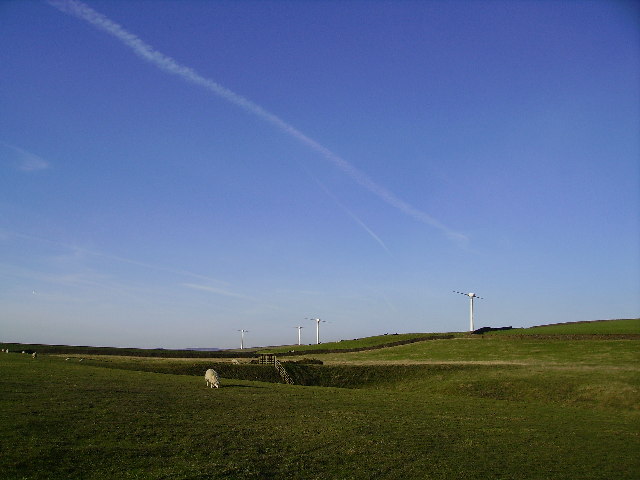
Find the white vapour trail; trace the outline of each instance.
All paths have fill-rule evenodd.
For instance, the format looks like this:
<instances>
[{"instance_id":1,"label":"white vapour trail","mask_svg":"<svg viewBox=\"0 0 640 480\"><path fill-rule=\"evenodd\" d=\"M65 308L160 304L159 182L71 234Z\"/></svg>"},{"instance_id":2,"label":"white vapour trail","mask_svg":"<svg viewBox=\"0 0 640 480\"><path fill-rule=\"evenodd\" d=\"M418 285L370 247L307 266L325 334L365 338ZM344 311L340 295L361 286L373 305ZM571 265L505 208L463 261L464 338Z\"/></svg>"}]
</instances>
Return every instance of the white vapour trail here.
<instances>
[{"instance_id":1,"label":"white vapour trail","mask_svg":"<svg viewBox=\"0 0 640 480\"><path fill-rule=\"evenodd\" d=\"M459 241L467 240L466 236L451 229L433 217L402 200L385 188L375 182L367 175L345 160L283 120L255 103L236 93L201 75L191 68L180 64L173 59L158 51L102 14L94 10L87 5L77 0L49 0L48 3L63 12L73 15L110 34L131 49L138 56L166 72L177 76L186 81L202 87L245 110L261 118L312 149L341 170L360 185L388 204L416 220L438 229L451 239Z\"/></svg>"},{"instance_id":2,"label":"white vapour trail","mask_svg":"<svg viewBox=\"0 0 640 480\"><path fill-rule=\"evenodd\" d=\"M346 213L362 228L385 250L390 254L391 253L386 245L378 235L374 232L358 217L352 212L348 209L331 193L327 187L314 177L312 177L318 185L325 193L328 196Z\"/></svg>"}]
</instances>

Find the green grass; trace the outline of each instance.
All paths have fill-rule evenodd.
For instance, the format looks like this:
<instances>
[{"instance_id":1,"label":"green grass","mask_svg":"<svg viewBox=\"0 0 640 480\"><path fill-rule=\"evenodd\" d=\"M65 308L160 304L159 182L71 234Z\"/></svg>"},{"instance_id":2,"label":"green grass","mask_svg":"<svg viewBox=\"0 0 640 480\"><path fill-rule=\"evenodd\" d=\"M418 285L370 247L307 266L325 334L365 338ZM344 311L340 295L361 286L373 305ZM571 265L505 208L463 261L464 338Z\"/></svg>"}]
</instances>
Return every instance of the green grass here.
<instances>
[{"instance_id":1,"label":"green grass","mask_svg":"<svg viewBox=\"0 0 640 480\"><path fill-rule=\"evenodd\" d=\"M633 479L638 472L638 412L631 409L614 407L592 408L588 405L559 403L543 395L533 399L506 399L487 391L471 394L462 387L472 378L498 381L505 370L487 376L488 370L442 369L425 374L433 378L410 382L412 388L339 388L305 387L225 379L220 390L205 388L201 377L102 368L52 357L31 358L15 354L0 356L0 470L5 478L220 478L365 479L452 478L482 479L488 478ZM446 386L435 392L428 387L441 382ZM523 373L513 370L509 382ZM545 389L542 377L535 387Z\"/></svg>"},{"instance_id":2,"label":"green grass","mask_svg":"<svg viewBox=\"0 0 640 480\"><path fill-rule=\"evenodd\" d=\"M356 339L308 345L294 345L275 347L260 348L258 352L265 353L287 354L292 352L301 354L330 351L354 351L358 350L384 348L391 345L404 344L435 339L445 336L452 336L461 334L437 334L415 333L381 335Z\"/></svg>"},{"instance_id":3,"label":"green grass","mask_svg":"<svg viewBox=\"0 0 640 480\"><path fill-rule=\"evenodd\" d=\"M454 363L468 362L525 364L550 363L576 365L613 366L640 365L640 351L638 340L604 340L600 339L586 340L541 339L524 337L514 339L501 336L470 336L448 340L437 340L383 349L351 353L340 353L312 356L325 362L342 363Z\"/></svg>"},{"instance_id":4,"label":"green grass","mask_svg":"<svg viewBox=\"0 0 640 480\"><path fill-rule=\"evenodd\" d=\"M322 366L284 363L286 368L296 385L377 389L400 391L422 390L445 395L453 394L472 397L489 397L503 400L534 401L541 397L568 405L583 405L598 408L620 408L632 410L640 408L640 372L635 363L627 364L624 360L629 352L636 354L636 344L627 344L628 350L612 348L608 355L601 351L599 362L579 363L573 361L523 364L516 362L453 362L409 363L373 362L358 364L341 361ZM202 376L206 368L215 368L223 378L237 380L254 380L266 382L284 383L273 367L259 365L220 363L213 361L133 358L123 357L87 357L83 365L169 374Z\"/></svg>"},{"instance_id":5,"label":"green grass","mask_svg":"<svg viewBox=\"0 0 640 480\"><path fill-rule=\"evenodd\" d=\"M519 334L528 335L581 335L585 334L598 335L610 335L614 334L623 335L627 334L640 335L640 318L638 319L629 319L607 320L567 323L540 326L523 329L517 329L502 331L492 332L488 333L492 335L498 334L507 335Z\"/></svg>"},{"instance_id":6,"label":"green grass","mask_svg":"<svg viewBox=\"0 0 640 480\"><path fill-rule=\"evenodd\" d=\"M284 363L298 385L283 385L274 368L217 358L160 358L78 354L65 361L65 356L39 355L36 360L27 355L0 353L0 474L8 479L368 479L635 479L640 469L640 341L633 335L621 340L619 324L605 333L578 336L575 327L566 334L458 336L454 339L425 341L387 348L327 354L307 353L324 361L324 366ZM207 389L202 375L209 366L222 373L222 389ZM380 346L380 338L359 343Z\"/></svg>"}]
</instances>

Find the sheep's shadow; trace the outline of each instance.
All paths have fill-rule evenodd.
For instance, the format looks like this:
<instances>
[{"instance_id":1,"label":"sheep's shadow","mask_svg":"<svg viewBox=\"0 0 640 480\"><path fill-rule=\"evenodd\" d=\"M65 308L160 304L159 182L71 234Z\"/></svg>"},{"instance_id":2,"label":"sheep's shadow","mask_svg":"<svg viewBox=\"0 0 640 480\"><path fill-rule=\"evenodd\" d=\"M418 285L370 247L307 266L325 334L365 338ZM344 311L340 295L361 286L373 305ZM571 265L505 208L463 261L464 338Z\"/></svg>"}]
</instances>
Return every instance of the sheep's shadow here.
<instances>
[{"instance_id":1,"label":"sheep's shadow","mask_svg":"<svg viewBox=\"0 0 640 480\"><path fill-rule=\"evenodd\" d=\"M220 384L220 388L253 388L262 389L266 387L260 386L249 385L237 384L227 384L225 383L224 385Z\"/></svg>"}]
</instances>

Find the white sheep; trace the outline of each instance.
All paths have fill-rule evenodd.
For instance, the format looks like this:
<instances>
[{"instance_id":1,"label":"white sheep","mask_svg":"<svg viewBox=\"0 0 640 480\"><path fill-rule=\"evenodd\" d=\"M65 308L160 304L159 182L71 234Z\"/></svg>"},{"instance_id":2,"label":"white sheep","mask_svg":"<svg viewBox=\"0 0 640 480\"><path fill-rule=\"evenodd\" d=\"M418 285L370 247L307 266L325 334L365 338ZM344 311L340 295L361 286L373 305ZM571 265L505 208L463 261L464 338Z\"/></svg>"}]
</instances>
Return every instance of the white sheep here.
<instances>
[{"instance_id":1,"label":"white sheep","mask_svg":"<svg viewBox=\"0 0 640 480\"><path fill-rule=\"evenodd\" d=\"M32 358L35 358L33 359L37 358L37 352L33 352L32 354Z\"/></svg>"},{"instance_id":2,"label":"white sheep","mask_svg":"<svg viewBox=\"0 0 640 480\"><path fill-rule=\"evenodd\" d=\"M217 373L217 372L212 369L208 369L205 373L205 379L208 387L213 388L219 388L219 377Z\"/></svg>"}]
</instances>

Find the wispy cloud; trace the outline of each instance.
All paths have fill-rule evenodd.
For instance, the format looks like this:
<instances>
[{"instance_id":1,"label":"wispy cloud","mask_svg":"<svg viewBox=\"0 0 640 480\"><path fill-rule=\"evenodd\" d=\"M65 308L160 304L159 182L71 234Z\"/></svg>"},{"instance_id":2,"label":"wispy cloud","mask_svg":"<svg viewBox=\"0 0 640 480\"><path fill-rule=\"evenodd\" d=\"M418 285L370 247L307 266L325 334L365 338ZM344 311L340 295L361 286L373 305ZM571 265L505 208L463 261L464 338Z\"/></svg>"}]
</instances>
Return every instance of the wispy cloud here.
<instances>
[{"instance_id":1,"label":"wispy cloud","mask_svg":"<svg viewBox=\"0 0 640 480\"><path fill-rule=\"evenodd\" d=\"M120 41L140 57L164 71L205 89L269 123L307 146L338 168L358 184L404 214L439 230L449 238L456 241L466 241L466 236L448 227L435 218L402 200L393 193L375 182L366 174L344 159L277 116L248 99L201 75L191 68L180 64L172 58L158 51L107 17L81 2L74 0L48 0L51 5L63 12L75 16L108 33Z\"/></svg>"},{"instance_id":2,"label":"wispy cloud","mask_svg":"<svg viewBox=\"0 0 640 480\"><path fill-rule=\"evenodd\" d=\"M9 166L24 172L32 172L44 170L50 168L49 162L37 155L16 146L0 141L0 146L3 152L2 158L4 157Z\"/></svg>"},{"instance_id":3,"label":"wispy cloud","mask_svg":"<svg viewBox=\"0 0 640 480\"><path fill-rule=\"evenodd\" d=\"M227 285L227 282L196 273L184 270L173 269L168 267L142 262L128 258L104 253L61 242L19 232L0 229L0 240L8 241L13 237L31 241L39 242L55 246L66 250L71 253L65 254L76 257L83 256L89 256L131 265L147 269L171 274L176 276L187 277L221 285Z\"/></svg>"},{"instance_id":4,"label":"wispy cloud","mask_svg":"<svg viewBox=\"0 0 640 480\"><path fill-rule=\"evenodd\" d=\"M5 277L10 278L14 281L14 285L7 291L7 298L28 296L39 301L47 301L63 303L88 304L107 297L116 298L120 302L126 299L136 299L141 293L148 294L148 290L132 284L119 282L113 276L97 272L87 268L78 267L74 262L68 265L62 265L59 261L54 260L55 265L44 263L37 266L27 267L18 266L7 263L0 263L0 269Z\"/></svg>"},{"instance_id":5,"label":"wispy cloud","mask_svg":"<svg viewBox=\"0 0 640 480\"><path fill-rule=\"evenodd\" d=\"M344 206L328 188L317 179L313 178L316 182L323 191L348 215L363 229L367 232L370 237L374 240L385 250L389 253L390 252L386 245L379 236L374 233L363 221L350 210Z\"/></svg>"},{"instance_id":6,"label":"wispy cloud","mask_svg":"<svg viewBox=\"0 0 640 480\"><path fill-rule=\"evenodd\" d=\"M218 295L223 296L243 299L248 300L256 300L252 298L252 297L234 292L228 290L215 287L207 285L202 285L190 283L183 283L182 286L192 289L204 291Z\"/></svg>"}]
</instances>

